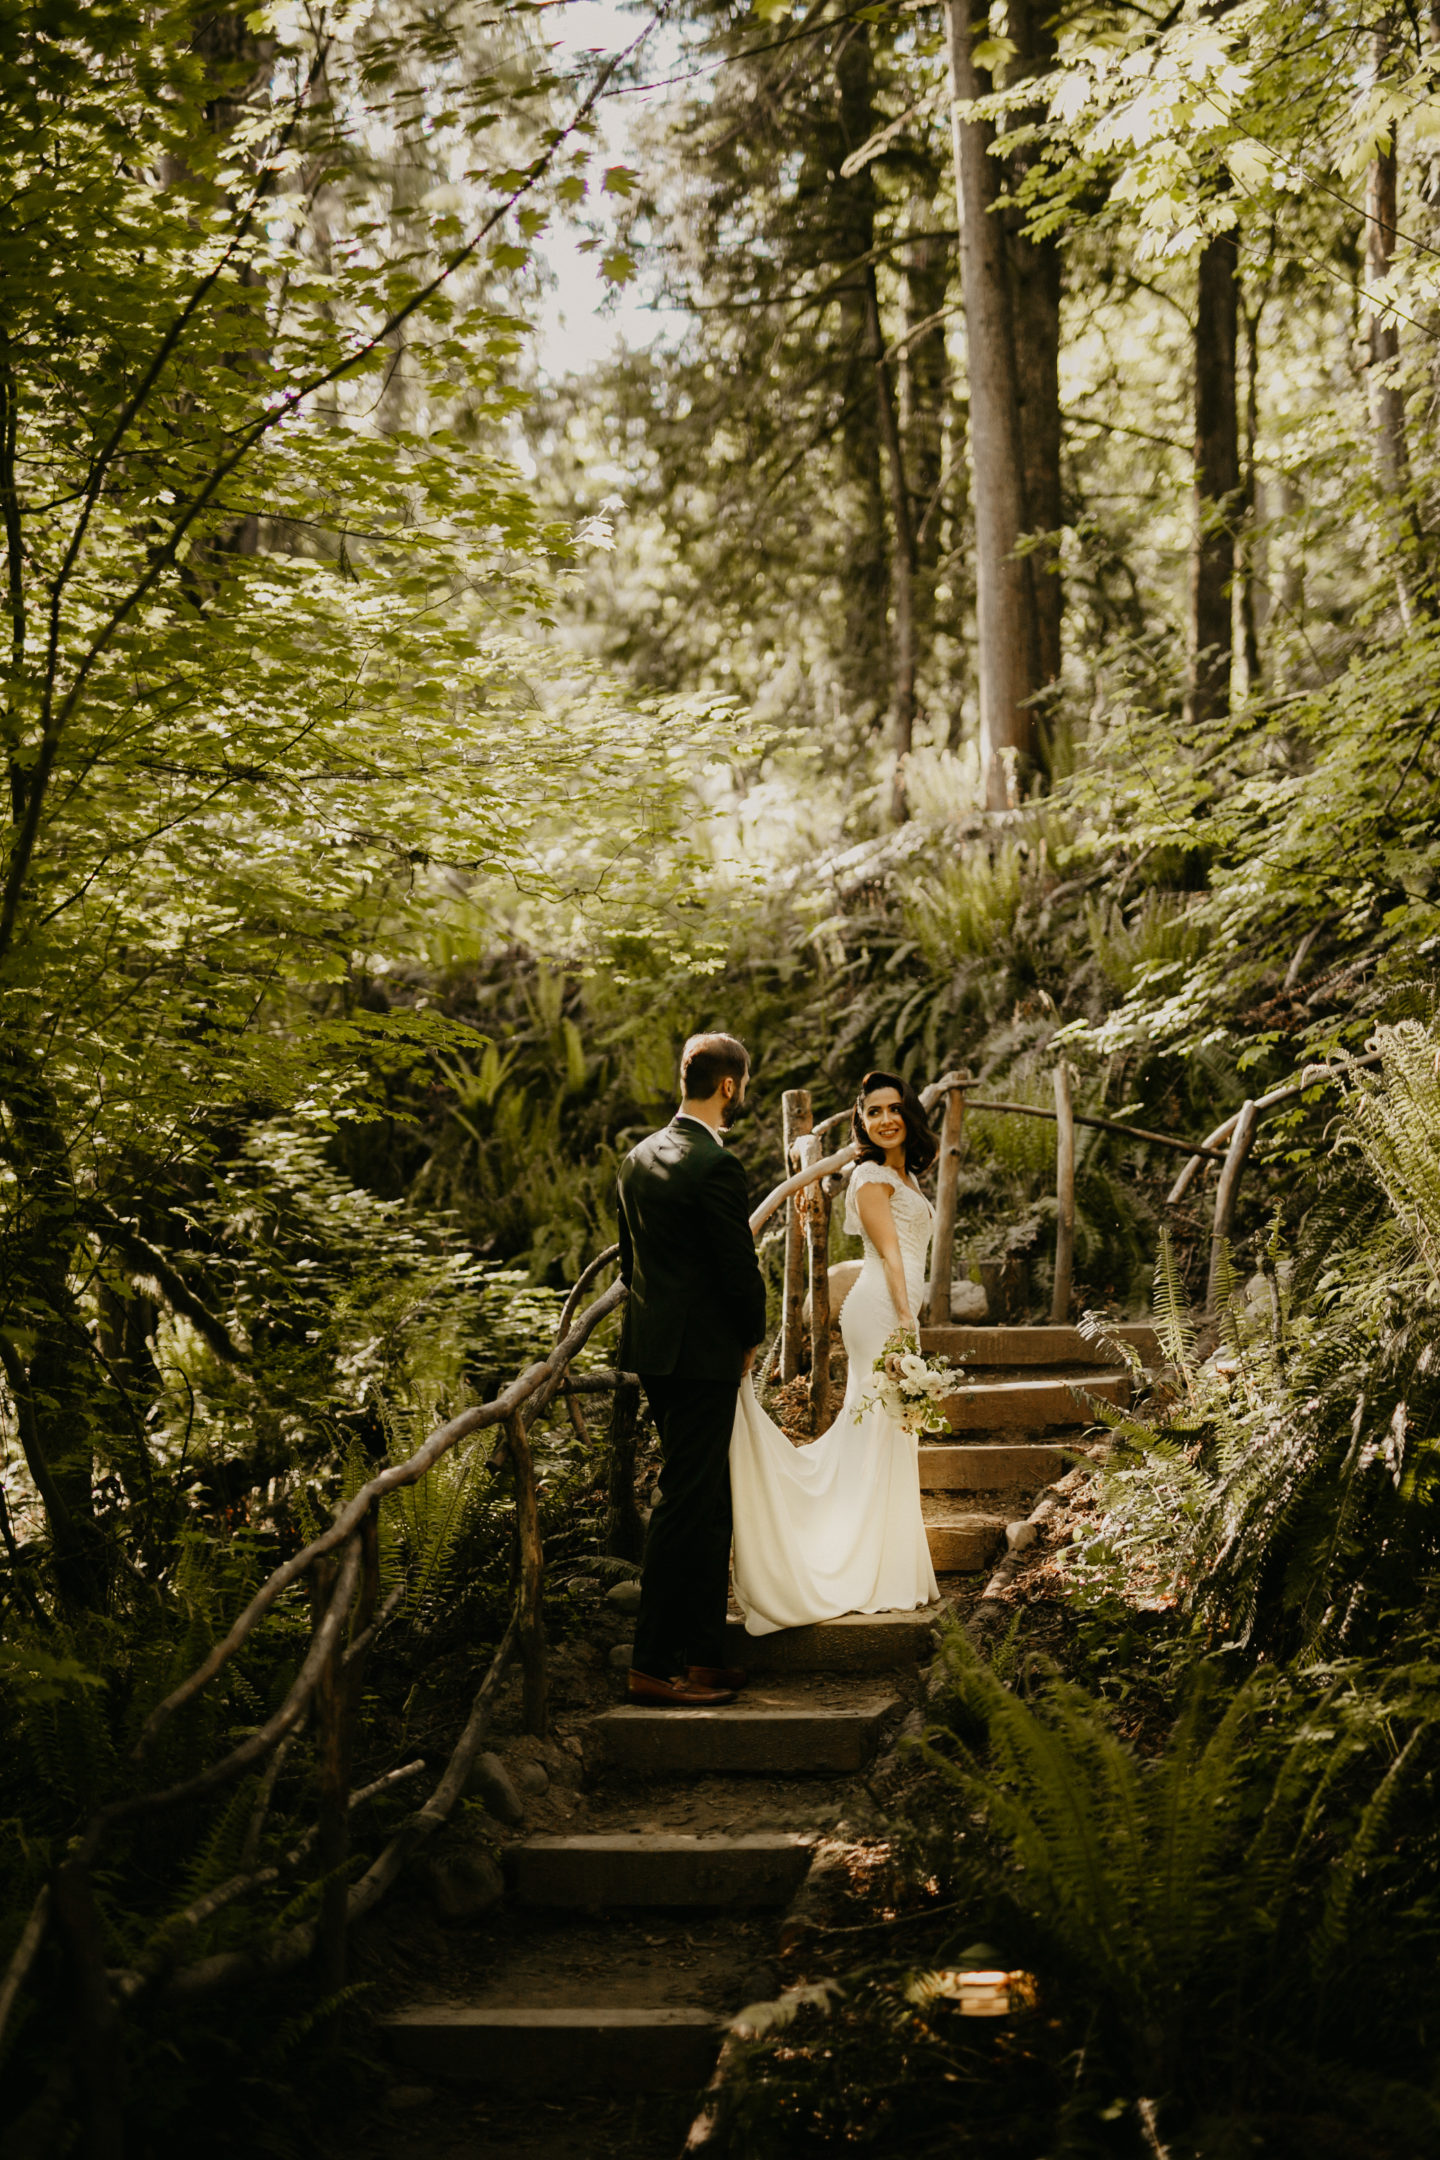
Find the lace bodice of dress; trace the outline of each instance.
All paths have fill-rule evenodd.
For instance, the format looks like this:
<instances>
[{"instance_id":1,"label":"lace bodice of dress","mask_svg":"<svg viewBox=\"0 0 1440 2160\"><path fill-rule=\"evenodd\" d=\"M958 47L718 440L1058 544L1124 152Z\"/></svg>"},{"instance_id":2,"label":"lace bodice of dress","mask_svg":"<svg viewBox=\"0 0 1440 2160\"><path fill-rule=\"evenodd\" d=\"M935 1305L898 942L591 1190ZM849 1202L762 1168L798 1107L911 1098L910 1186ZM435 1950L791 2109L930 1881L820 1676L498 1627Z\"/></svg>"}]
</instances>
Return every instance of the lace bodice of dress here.
<instances>
[{"instance_id":1,"label":"lace bodice of dress","mask_svg":"<svg viewBox=\"0 0 1440 2160\"><path fill-rule=\"evenodd\" d=\"M858 1211L858 1189L871 1182L885 1183L891 1188L892 1210L907 1281L912 1286L924 1280L933 1209L924 1195L910 1186L900 1174L883 1164L862 1160L852 1174L845 1204L844 1227L848 1235L861 1237L866 1260L878 1259L878 1253L864 1229Z\"/></svg>"}]
</instances>

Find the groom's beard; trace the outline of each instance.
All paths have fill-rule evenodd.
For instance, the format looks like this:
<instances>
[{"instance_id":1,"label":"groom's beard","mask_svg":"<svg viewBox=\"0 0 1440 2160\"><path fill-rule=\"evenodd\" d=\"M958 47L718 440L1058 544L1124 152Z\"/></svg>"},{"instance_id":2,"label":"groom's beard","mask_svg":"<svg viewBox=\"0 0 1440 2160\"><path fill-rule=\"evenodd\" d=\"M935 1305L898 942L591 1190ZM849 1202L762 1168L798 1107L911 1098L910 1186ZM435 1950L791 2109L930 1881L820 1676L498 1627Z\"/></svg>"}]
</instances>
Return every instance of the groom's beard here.
<instances>
[{"instance_id":1,"label":"groom's beard","mask_svg":"<svg viewBox=\"0 0 1440 2160\"><path fill-rule=\"evenodd\" d=\"M731 1098L722 1105L720 1112L720 1122L722 1129L728 1130L732 1128L737 1118L743 1114L746 1106L735 1098Z\"/></svg>"}]
</instances>

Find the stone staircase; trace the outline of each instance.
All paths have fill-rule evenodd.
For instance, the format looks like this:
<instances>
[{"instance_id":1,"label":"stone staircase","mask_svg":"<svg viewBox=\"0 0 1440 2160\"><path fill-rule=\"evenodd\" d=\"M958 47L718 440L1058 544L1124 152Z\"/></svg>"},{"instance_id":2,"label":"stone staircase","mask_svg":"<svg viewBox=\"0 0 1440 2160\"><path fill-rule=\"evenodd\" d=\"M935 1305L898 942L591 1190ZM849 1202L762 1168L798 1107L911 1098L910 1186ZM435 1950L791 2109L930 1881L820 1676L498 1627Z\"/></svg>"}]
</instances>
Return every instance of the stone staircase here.
<instances>
[{"instance_id":1,"label":"stone staircase","mask_svg":"<svg viewBox=\"0 0 1440 2160\"><path fill-rule=\"evenodd\" d=\"M864 1812L863 1775L920 1698L918 1667L931 1657L935 1622L965 1585L950 1580L943 1604L925 1613L857 1615L753 1640L733 1619L731 1653L752 1679L737 1703L714 1710L653 1710L622 1704L592 1712L577 1727L586 1763L586 1831L518 1840L504 1854L509 1891L502 1914L480 1931L474 1986L413 2003L387 2018L389 2044L405 2075L523 2094L698 2092L712 2071L727 2018L774 1987L780 1911L801 1892L816 1844L847 1809ZM1130 1381L1071 1328L958 1327L925 1331L925 1347L965 1359L966 1380L947 1406L954 1439L921 1447L921 1477L936 1575L949 1579L987 1569L1005 1544L1005 1530L1066 1467L1063 1450L1084 1429L1086 1394L1123 1404ZM1122 1331L1148 1364L1159 1355L1151 1330Z\"/></svg>"},{"instance_id":2,"label":"stone staircase","mask_svg":"<svg viewBox=\"0 0 1440 2160\"><path fill-rule=\"evenodd\" d=\"M854 1616L754 1641L732 1622L752 1678L736 1704L713 1711L650 1710L619 1703L584 1720L587 1799L607 1827L516 1842L505 1853L509 1893L504 1920L486 1930L485 1977L468 2000L432 1998L399 2010L385 2021L390 2048L406 2078L473 2080L510 2093L700 2091L712 2071L727 2020L747 2002L774 1991L780 1914L802 1888L816 1845L919 1696L917 1666L931 1656L940 1606L921 1613ZM746 1830L717 1827L736 1815L765 1820ZM585 1985L598 1962L605 1967L604 1986ZM648 1952L627 1969L627 1952L638 1943ZM717 1828L690 1828L697 1814Z\"/></svg>"},{"instance_id":3,"label":"stone staircase","mask_svg":"<svg viewBox=\"0 0 1440 2160\"><path fill-rule=\"evenodd\" d=\"M1090 1418L1087 1398L1125 1407L1131 1397L1129 1368L1108 1358L1074 1328L1063 1326L955 1326L921 1329L922 1348L963 1363L965 1382L944 1405L954 1440L923 1444L919 1451L922 1494L932 1559L938 1576L969 1573L990 1566L1004 1548L1006 1525L1027 1516L1036 1495L1065 1471L1067 1447L1073 1449ZM1160 1349L1152 1327L1126 1324L1112 1331L1137 1351L1144 1366L1158 1363Z\"/></svg>"}]
</instances>

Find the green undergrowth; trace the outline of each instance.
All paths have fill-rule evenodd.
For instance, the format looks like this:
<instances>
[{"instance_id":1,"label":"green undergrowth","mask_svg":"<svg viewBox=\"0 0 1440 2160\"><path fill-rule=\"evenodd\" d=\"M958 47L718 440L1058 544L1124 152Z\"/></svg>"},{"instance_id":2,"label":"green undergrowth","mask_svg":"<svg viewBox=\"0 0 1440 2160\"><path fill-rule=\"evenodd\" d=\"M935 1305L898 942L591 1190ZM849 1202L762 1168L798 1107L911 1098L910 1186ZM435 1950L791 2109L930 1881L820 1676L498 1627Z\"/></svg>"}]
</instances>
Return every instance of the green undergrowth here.
<instances>
[{"instance_id":1,"label":"green undergrowth","mask_svg":"<svg viewBox=\"0 0 1440 2160\"><path fill-rule=\"evenodd\" d=\"M1047 1659L1019 1654L1003 1678L956 1632L949 1638L898 1836L916 1891L941 1914L924 1967L891 1962L846 1973L741 2051L728 2108L732 2153L763 2159L795 2150L1124 2154L1163 2150L1198 2160L1243 2153L1419 2156L1440 2132L1440 2094L1431 2065L1440 1998L1433 1977L1440 1908L1440 1846L1433 1828L1440 1763L1440 1700L1436 1669L1255 1671L1240 1682L1200 1662L1187 1675L1165 1742L1149 1753L1120 1738L1110 1706ZM1031 1974L1036 1999L997 2027L961 2019L947 1974L979 1965Z\"/></svg>"}]
</instances>

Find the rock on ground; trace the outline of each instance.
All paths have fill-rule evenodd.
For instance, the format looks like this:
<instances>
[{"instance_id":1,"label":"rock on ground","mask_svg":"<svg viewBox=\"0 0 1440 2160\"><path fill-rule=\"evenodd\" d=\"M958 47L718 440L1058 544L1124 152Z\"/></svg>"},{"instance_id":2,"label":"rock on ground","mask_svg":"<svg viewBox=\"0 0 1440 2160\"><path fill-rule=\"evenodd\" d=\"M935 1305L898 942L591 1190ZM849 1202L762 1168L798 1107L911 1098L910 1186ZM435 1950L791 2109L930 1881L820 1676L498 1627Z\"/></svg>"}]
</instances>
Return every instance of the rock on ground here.
<instances>
[{"instance_id":1,"label":"rock on ground","mask_svg":"<svg viewBox=\"0 0 1440 2160\"><path fill-rule=\"evenodd\" d=\"M437 1915L446 1922L465 1922L477 1919L497 1906L504 1896L504 1877L498 1861L488 1850L475 1844L458 1842L428 1856L424 1864L424 1880Z\"/></svg>"},{"instance_id":2,"label":"rock on ground","mask_svg":"<svg viewBox=\"0 0 1440 2160\"><path fill-rule=\"evenodd\" d=\"M480 1800L487 1811L498 1821L510 1827L518 1827L524 1818L524 1803L514 1782L498 1755L487 1751L480 1754L473 1765L466 1782L466 1794Z\"/></svg>"}]
</instances>

